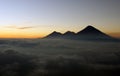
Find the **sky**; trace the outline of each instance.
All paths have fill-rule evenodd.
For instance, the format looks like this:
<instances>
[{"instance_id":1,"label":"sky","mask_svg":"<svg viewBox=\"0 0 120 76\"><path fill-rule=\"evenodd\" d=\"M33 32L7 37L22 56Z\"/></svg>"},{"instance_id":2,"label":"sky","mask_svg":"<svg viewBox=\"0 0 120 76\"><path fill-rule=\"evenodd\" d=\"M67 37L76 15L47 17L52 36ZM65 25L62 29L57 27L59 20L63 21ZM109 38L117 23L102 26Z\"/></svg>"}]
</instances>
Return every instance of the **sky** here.
<instances>
[{"instance_id":1,"label":"sky","mask_svg":"<svg viewBox=\"0 0 120 76\"><path fill-rule=\"evenodd\" d=\"M70 31L78 32L79 31L86 27L87 25L91 25L112 36L116 37L120 37L120 0L0 0L0 38L40 38L45 36L54 31L62 32L63 33L69 30Z\"/></svg>"}]
</instances>

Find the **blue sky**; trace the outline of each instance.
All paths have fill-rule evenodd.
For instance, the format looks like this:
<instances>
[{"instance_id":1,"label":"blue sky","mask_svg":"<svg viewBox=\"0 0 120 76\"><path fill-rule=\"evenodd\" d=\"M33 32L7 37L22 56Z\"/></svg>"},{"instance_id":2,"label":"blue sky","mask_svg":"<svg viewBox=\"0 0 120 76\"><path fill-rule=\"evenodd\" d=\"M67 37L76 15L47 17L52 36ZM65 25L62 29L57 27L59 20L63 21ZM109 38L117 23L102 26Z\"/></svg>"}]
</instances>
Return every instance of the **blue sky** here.
<instances>
[{"instance_id":1,"label":"blue sky","mask_svg":"<svg viewBox=\"0 0 120 76\"><path fill-rule=\"evenodd\" d=\"M68 30L75 31L75 32L79 31L88 25L92 25L100 29L105 32L110 33L119 33L120 31L120 0L0 0L0 28L2 32L8 31L7 32L11 31L15 32L19 31L19 33L26 32L26 34L35 34L37 35L38 34L46 35L55 30L60 32L64 32ZM24 32L23 29L20 28L24 28Z\"/></svg>"}]
</instances>

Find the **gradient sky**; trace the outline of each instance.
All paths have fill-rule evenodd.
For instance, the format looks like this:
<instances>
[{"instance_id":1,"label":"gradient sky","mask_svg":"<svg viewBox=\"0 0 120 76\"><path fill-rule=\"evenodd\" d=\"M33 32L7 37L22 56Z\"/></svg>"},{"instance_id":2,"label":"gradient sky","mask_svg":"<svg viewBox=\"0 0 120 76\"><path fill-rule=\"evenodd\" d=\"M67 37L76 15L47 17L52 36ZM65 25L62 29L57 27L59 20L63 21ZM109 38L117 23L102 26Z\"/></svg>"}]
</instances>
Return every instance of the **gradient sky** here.
<instances>
[{"instance_id":1,"label":"gradient sky","mask_svg":"<svg viewBox=\"0 0 120 76\"><path fill-rule=\"evenodd\" d=\"M0 38L33 38L42 37L52 32L52 31L56 31L64 33L64 32L69 30L72 31L77 32L81 30L87 26L88 25L92 25L97 28L106 33L116 37L120 37L120 0L0 0Z\"/></svg>"}]
</instances>

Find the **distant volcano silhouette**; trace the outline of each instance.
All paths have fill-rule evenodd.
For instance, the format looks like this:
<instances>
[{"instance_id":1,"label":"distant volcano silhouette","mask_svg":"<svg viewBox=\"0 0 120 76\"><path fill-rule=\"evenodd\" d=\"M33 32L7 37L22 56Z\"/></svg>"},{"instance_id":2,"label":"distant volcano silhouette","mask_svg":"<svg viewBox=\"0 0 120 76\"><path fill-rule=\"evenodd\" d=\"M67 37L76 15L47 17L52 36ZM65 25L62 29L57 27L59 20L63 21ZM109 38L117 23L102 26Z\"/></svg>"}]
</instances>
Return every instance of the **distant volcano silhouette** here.
<instances>
[{"instance_id":1,"label":"distant volcano silhouette","mask_svg":"<svg viewBox=\"0 0 120 76\"><path fill-rule=\"evenodd\" d=\"M62 37L62 34L59 32L53 31L55 32L53 32L44 38L58 38Z\"/></svg>"},{"instance_id":2,"label":"distant volcano silhouette","mask_svg":"<svg viewBox=\"0 0 120 76\"><path fill-rule=\"evenodd\" d=\"M108 35L102 32L94 27L89 25L90 26L88 26L84 29L76 34L77 38L80 39L85 39L86 41L86 39L90 40L94 40L105 39L111 39L113 38Z\"/></svg>"},{"instance_id":3,"label":"distant volcano silhouette","mask_svg":"<svg viewBox=\"0 0 120 76\"><path fill-rule=\"evenodd\" d=\"M89 25L90 26L88 26L82 30L76 33L69 31L68 31L63 34L60 33L55 31L50 34L44 38L54 38L67 39L80 40L115 40L115 38L111 37L108 35L102 32L94 27Z\"/></svg>"},{"instance_id":4,"label":"distant volcano silhouette","mask_svg":"<svg viewBox=\"0 0 120 76\"><path fill-rule=\"evenodd\" d=\"M77 33L79 34L103 34L103 33L94 27L89 25L90 26L88 26L81 31Z\"/></svg>"},{"instance_id":5,"label":"distant volcano silhouette","mask_svg":"<svg viewBox=\"0 0 120 76\"><path fill-rule=\"evenodd\" d=\"M76 33L69 31L65 32L62 36L64 38L69 38L74 39L76 35Z\"/></svg>"}]
</instances>

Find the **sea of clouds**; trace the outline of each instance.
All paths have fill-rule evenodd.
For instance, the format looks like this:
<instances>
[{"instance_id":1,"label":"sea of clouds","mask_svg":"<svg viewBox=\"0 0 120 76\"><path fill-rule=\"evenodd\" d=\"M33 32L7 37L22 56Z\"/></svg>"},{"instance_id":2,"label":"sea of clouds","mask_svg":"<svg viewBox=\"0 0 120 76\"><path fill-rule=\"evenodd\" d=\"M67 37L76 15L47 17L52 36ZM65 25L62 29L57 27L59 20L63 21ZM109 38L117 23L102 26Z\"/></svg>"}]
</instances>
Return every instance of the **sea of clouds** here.
<instances>
[{"instance_id":1,"label":"sea of clouds","mask_svg":"<svg viewBox=\"0 0 120 76\"><path fill-rule=\"evenodd\" d=\"M120 72L120 43L118 42L109 42L85 41L75 40L55 39L1 39L0 42L0 76L82 76L91 76L89 75L96 76L116 76L120 75L119 70Z\"/></svg>"}]
</instances>

